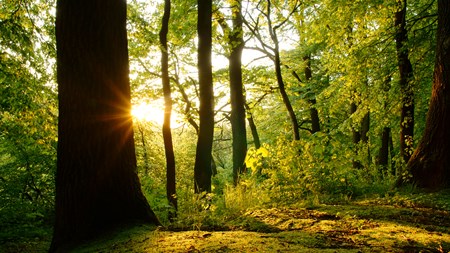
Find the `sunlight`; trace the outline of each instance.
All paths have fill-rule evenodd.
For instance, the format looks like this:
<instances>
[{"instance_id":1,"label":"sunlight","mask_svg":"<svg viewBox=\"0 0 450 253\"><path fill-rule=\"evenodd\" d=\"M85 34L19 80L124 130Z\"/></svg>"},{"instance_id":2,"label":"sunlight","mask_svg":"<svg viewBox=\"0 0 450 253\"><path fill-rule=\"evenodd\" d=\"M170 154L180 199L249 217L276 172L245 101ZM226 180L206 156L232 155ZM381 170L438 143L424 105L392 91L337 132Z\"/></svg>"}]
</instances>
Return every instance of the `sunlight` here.
<instances>
[{"instance_id":1,"label":"sunlight","mask_svg":"<svg viewBox=\"0 0 450 253\"><path fill-rule=\"evenodd\" d=\"M164 121L164 110L163 101L156 100L151 103L141 102L132 106L131 114L136 120L144 122L151 122L156 124L162 126ZM180 118L176 112L172 112L171 117L171 128L176 128L181 125Z\"/></svg>"}]
</instances>

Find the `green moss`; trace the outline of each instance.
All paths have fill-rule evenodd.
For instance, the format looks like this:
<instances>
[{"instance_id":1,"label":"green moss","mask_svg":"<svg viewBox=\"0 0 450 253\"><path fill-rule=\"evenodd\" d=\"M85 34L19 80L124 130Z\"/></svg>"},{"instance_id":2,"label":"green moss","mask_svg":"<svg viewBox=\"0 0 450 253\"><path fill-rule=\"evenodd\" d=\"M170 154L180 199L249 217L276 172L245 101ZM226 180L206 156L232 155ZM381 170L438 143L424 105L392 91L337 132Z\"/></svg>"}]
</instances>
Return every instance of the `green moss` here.
<instances>
[{"instance_id":1,"label":"green moss","mask_svg":"<svg viewBox=\"0 0 450 253\"><path fill-rule=\"evenodd\" d=\"M214 220L215 224L203 223L194 229L190 226L183 226L183 219L178 220L177 225L172 227L172 231L165 228L143 225L128 227L110 233L95 241L81 245L73 252L272 252L450 252L450 211L424 204L426 193L397 195L397 202L392 202L392 195L385 198L375 197L348 202L340 205L322 204L316 203L314 207L304 208L299 205L273 208L255 208L245 211L240 210L200 213L205 221ZM4 239L5 244L0 247L0 252L28 252L32 251L45 252L49 245L51 233L47 227L46 232L42 232L40 238L36 237L36 233L25 233L23 238L16 237L14 240ZM436 200L443 198L432 193ZM189 219L196 220L195 216Z\"/></svg>"}]
</instances>

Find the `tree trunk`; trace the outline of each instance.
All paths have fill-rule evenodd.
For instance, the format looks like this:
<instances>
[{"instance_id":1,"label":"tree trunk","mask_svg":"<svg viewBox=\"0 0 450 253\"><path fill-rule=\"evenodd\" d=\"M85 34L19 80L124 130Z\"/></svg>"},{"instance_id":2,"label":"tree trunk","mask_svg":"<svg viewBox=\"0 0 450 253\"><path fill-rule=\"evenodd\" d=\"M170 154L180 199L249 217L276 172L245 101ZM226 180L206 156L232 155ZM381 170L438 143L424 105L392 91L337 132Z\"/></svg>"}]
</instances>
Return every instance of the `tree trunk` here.
<instances>
[{"instance_id":1,"label":"tree trunk","mask_svg":"<svg viewBox=\"0 0 450 253\"><path fill-rule=\"evenodd\" d=\"M389 153L389 142L391 129L388 127L384 127L382 132L381 135L381 145L378 153L377 160L377 165L379 169L381 175L386 175L388 171Z\"/></svg>"},{"instance_id":2,"label":"tree trunk","mask_svg":"<svg viewBox=\"0 0 450 253\"><path fill-rule=\"evenodd\" d=\"M244 45L242 25L243 24L241 10L241 0L236 0L231 7L232 11L233 30L230 37L229 42L231 49L229 60L230 95L231 107L232 144L233 154L233 180L235 185L237 184L239 175L246 169L245 160L247 149L247 142L245 118L246 118L244 105L245 101L243 91L242 73L241 64L241 58Z\"/></svg>"},{"instance_id":3,"label":"tree trunk","mask_svg":"<svg viewBox=\"0 0 450 253\"><path fill-rule=\"evenodd\" d=\"M171 7L171 0L165 0L164 7L164 12L162 22L162 26L159 35L161 46L161 61L162 83L165 103L163 129L162 128L166 160L166 192L168 201L173 210L169 211L169 221L173 221L176 216L177 205L176 190L176 168L172 137L171 128L171 117L172 107L171 88L168 67L168 51L167 38Z\"/></svg>"},{"instance_id":4,"label":"tree trunk","mask_svg":"<svg viewBox=\"0 0 450 253\"><path fill-rule=\"evenodd\" d=\"M412 84L413 76L413 71L409 56L407 43L408 39L406 27L406 12L407 0L397 0L399 10L395 14L396 37L395 35L397 53L397 57L400 76L400 85L402 109L401 108L400 145L400 149L401 155L406 163L410 159L413 149L414 123L414 96Z\"/></svg>"},{"instance_id":5,"label":"tree trunk","mask_svg":"<svg viewBox=\"0 0 450 253\"><path fill-rule=\"evenodd\" d=\"M289 115L291 122L292 130L294 138L294 140L300 140L299 126L297 118L285 88L285 84L282 76L281 69L281 62L280 58L279 51L278 39L276 38L277 37L273 38L275 45L275 51L274 49L275 58L274 62L276 73L277 81L281 96L284 104L289 114Z\"/></svg>"},{"instance_id":6,"label":"tree trunk","mask_svg":"<svg viewBox=\"0 0 450 253\"><path fill-rule=\"evenodd\" d=\"M361 122L361 142L364 146L363 147L365 148L367 157L367 162L370 163L371 159L370 149L369 140L369 135L368 135L370 128L370 112L367 112L364 116Z\"/></svg>"},{"instance_id":7,"label":"tree trunk","mask_svg":"<svg viewBox=\"0 0 450 253\"><path fill-rule=\"evenodd\" d=\"M386 175L389 173L393 174L394 166L393 168L392 166L390 171L388 171L389 165L388 167L389 159L390 144L392 141L391 133L391 129L392 128L384 126L381 135L381 145L378 154L376 158L376 164L379 170L379 171L382 176ZM391 87L391 77L392 76L388 75L384 82L384 84L382 87L385 94L384 98L385 96L384 107L383 105L385 112L388 108L387 107L386 97Z\"/></svg>"},{"instance_id":8,"label":"tree trunk","mask_svg":"<svg viewBox=\"0 0 450 253\"><path fill-rule=\"evenodd\" d=\"M446 0L438 0L438 17L437 44L432 93L430 103L424 134L418 146L408 164L408 168L412 175L412 181L419 187L434 189L450 186L450 156L448 155L450 150L450 51L450 2Z\"/></svg>"},{"instance_id":9,"label":"tree trunk","mask_svg":"<svg viewBox=\"0 0 450 253\"><path fill-rule=\"evenodd\" d=\"M248 123L251 130L252 135L254 143L256 149L259 149L261 146L261 144L258 132L253 117L250 107L246 104L245 103L245 107L248 115L247 118Z\"/></svg>"},{"instance_id":10,"label":"tree trunk","mask_svg":"<svg viewBox=\"0 0 450 253\"><path fill-rule=\"evenodd\" d=\"M195 193L205 192L211 192L211 170L212 148L214 124L214 97L212 77L211 52L212 48L212 2L209 0L198 0L198 21L197 25L198 35L198 66L199 78L200 100L199 116L200 120L198 140L197 145L194 171Z\"/></svg>"},{"instance_id":11,"label":"tree trunk","mask_svg":"<svg viewBox=\"0 0 450 253\"><path fill-rule=\"evenodd\" d=\"M361 134L358 128L352 127L352 139L355 149L354 151L356 156L358 153L358 149L359 143L361 140ZM358 169L362 168L362 166L361 162L357 159L353 159L353 168ZM357 105L356 102L352 102L350 106L350 114L354 114L355 113L357 109Z\"/></svg>"},{"instance_id":12,"label":"tree trunk","mask_svg":"<svg viewBox=\"0 0 450 253\"><path fill-rule=\"evenodd\" d=\"M270 17L271 9L271 2L270 0L266 2L268 3L267 10L267 15L266 15L269 27L270 36L274 44L273 52L274 54L274 62L277 81L281 96L284 104L288 112L291 122L292 129L294 140L300 140L299 126L297 118L291 103L288 95L286 91L285 84L282 76L281 67L280 51L279 46L279 41L277 36L276 29L272 24L272 21Z\"/></svg>"},{"instance_id":13,"label":"tree trunk","mask_svg":"<svg viewBox=\"0 0 450 253\"><path fill-rule=\"evenodd\" d=\"M316 103L316 97L309 99L310 107L311 128L311 133L313 134L320 131L320 121L318 111L315 107ZM308 55L303 57L304 62L306 63L304 71L306 82L310 81L312 78L311 61L311 57Z\"/></svg>"},{"instance_id":14,"label":"tree trunk","mask_svg":"<svg viewBox=\"0 0 450 253\"><path fill-rule=\"evenodd\" d=\"M121 0L100 1L96 0L83 0L77 1L59 0L57 4L56 30L57 48L57 75L59 98L59 115L56 184L55 220L53 237L50 252L65 252L81 241L92 239L104 232L123 224L138 222L160 224L150 208L141 190L136 168L136 162L131 113L126 25L126 2Z\"/></svg>"}]
</instances>

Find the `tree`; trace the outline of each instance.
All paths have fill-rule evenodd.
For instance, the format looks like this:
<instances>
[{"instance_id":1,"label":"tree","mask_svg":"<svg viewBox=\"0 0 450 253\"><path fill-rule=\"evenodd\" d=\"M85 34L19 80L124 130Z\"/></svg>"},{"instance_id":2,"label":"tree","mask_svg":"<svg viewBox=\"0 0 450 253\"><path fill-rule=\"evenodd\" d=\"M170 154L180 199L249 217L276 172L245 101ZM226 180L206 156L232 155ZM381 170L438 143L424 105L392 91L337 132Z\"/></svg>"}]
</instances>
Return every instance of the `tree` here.
<instances>
[{"instance_id":1,"label":"tree","mask_svg":"<svg viewBox=\"0 0 450 253\"><path fill-rule=\"evenodd\" d=\"M247 151L247 144L246 125L245 121L246 117L245 108L245 101L242 76L242 52L244 48L243 29L242 4L242 0L232 0L231 2L232 28L229 27L224 18L217 10L218 21L227 36L227 41L229 49L229 56L228 54L229 66L230 96L231 110L232 143L233 155L233 180L235 185L237 184L239 174L245 171L245 159Z\"/></svg>"},{"instance_id":2,"label":"tree","mask_svg":"<svg viewBox=\"0 0 450 253\"><path fill-rule=\"evenodd\" d=\"M450 149L450 133L448 130L450 127L450 2L446 0L438 0L438 18L437 41L434 72L432 92L429 110L427 116L425 131L419 144L408 163L408 168L412 175L412 182L420 187L426 188L435 189L445 186L450 186L450 157L448 153ZM401 178L400 183L404 182Z\"/></svg>"},{"instance_id":3,"label":"tree","mask_svg":"<svg viewBox=\"0 0 450 253\"><path fill-rule=\"evenodd\" d=\"M266 5L265 3L266 10L262 10L260 6L264 6L263 1L259 1L256 9L261 15L265 17L270 40L273 45L265 42L260 30L260 19L255 20L251 17L251 22L244 20L244 23L261 45L261 48L254 48L254 49L262 52L268 56L272 60L274 64L277 82L280 94L290 118L294 140L300 140L299 125L298 120L286 89L286 85L283 79L281 66L280 45L278 35L278 31L288 21L292 14L296 12L300 4L297 0L293 3L292 11L281 22L275 25L271 15L273 10L271 0L266 0Z\"/></svg>"},{"instance_id":4,"label":"tree","mask_svg":"<svg viewBox=\"0 0 450 253\"><path fill-rule=\"evenodd\" d=\"M162 26L159 34L161 46L161 67L162 81L165 105L164 114L163 130L162 128L164 142L166 161L166 192L169 203L175 210L175 212L169 212L169 220L173 220L176 215L177 204L176 191L176 172L175 157L174 153L171 129L170 123L171 119L172 106L171 89L168 66L168 52L167 37L169 24L171 5L171 0L165 0L164 5L164 12L162 22Z\"/></svg>"},{"instance_id":5,"label":"tree","mask_svg":"<svg viewBox=\"0 0 450 253\"><path fill-rule=\"evenodd\" d=\"M248 115L247 118L248 123L251 131L255 148L255 149L259 149L261 147L261 143L257 129L256 125L254 121L253 114L248 104L246 102L245 107L246 111Z\"/></svg>"},{"instance_id":6,"label":"tree","mask_svg":"<svg viewBox=\"0 0 450 253\"><path fill-rule=\"evenodd\" d=\"M308 100L311 105L310 109L311 127L311 133L313 134L319 131L320 131L320 121L318 112L317 108L314 108L317 102L314 94L314 96ZM305 78L307 82L310 82L312 78L311 61L311 57L312 56L308 55L303 57L303 61L305 62L304 72Z\"/></svg>"},{"instance_id":7,"label":"tree","mask_svg":"<svg viewBox=\"0 0 450 253\"><path fill-rule=\"evenodd\" d=\"M408 40L408 35L406 27L406 20L407 0L397 0L398 10L395 14L395 22L396 32L395 36L397 53L397 58L400 77L399 84L400 82L401 100L402 106L401 110L400 127L400 153L406 163L410 159L413 149L414 123L414 94L412 85L413 73L412 65L409 58L409 49L407 44Z\"/></svg>"},{"instance_id":8,"label":"tree","mask_svg":"<svg viewBox=\"0 0 450 253\"><path fill-rule=\"evenodd\" d=\"M141 190L136 170L136 162L131 114L126 25L126 2L121 0L102 1L96 0L88 0L74 1L60 0L57 4L56 30L57 48L57 76L59 96L59 113L55 208L56 212L53 237L50 252L66 251L82 240L91 239L95 236L124 224L139 222L159 224L158 220L148 204Z\"/></svg>"},{"instance_id":9,"label":"tree","mask_svg":"<svg viewBox=\"0 0 450 253\"><path fill-rule=\"evenodd\" d=\"M391 168L391 171L388 171L389 153L390 149L390 145L392 142L391 132L391 128L388 126L383 126L383 127L382 131L380 135L381 143L376 159L376 164L379 168L380 174L384 175L388 172L393 173L395 168ZM386 93L390 90L391 86L391 78L389 75L384 82L383 82L382 88L383 86L383 93L384 99L383 104L383 108L386 112L387 108L386 97L387 97Z\"/></svg>"},{"instance_id":10,"label":"tree","mask_svg":"<svg viewBox=\"0 0 450 253\"><path fill-rule=\"evenodd\" d=\"M200 122L196 153L194 172L194 181L195 192L199 193L204 191L211 192L211 172L212 147L214 128L214 95L212 79L211 51L212 47L212 2L209 0L198 0L198 20L197 24L198 38L198 65L200 98L199 118Z\"/></svg>"}]
</instances>

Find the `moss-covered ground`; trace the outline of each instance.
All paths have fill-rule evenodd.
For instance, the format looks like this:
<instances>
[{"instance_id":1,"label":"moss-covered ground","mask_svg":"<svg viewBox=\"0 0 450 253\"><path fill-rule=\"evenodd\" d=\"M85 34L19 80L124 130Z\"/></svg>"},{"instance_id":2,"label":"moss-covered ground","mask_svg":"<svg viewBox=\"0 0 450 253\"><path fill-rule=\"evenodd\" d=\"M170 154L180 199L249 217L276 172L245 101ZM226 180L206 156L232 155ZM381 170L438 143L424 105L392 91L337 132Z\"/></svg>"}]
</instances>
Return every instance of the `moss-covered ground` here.
<instances>
[{"instance_id":1,"label":"moss-covered ground","mask_svg":"<svg viewBox=\"0 0 450 253\"><path fill-rule=\"evenodd\" d=\"M422 199L412 201L399 199L392 201L396 197L382 198L372 198L340 204L318 204L310 207L298 206L263 208L248 210L218 226L197 228L163 227L158 228L142 225L110 234L96 241L82 245L73 252L268 252L446 252L450 252L450 200L449 195L441 195L438 202L431 200L433 195L421 195ZM3 240L0 252L45 252L50 243L50 231L35 234L23 233L22 241L17 238L0 238Z\"/></svg>"}]
</instances>

